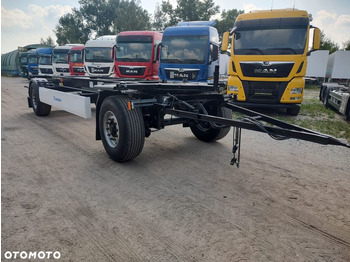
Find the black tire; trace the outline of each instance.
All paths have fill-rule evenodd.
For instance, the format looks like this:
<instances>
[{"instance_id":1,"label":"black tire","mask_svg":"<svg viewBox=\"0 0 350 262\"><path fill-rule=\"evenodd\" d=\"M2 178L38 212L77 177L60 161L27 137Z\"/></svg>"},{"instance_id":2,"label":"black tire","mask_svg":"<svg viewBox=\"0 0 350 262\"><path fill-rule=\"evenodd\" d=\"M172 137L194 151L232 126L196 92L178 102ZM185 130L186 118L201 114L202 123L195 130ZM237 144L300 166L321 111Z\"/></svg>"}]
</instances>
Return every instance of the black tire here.
<instances>
[{"instance_id":1,"label":"black tire","mask_svg":"<svg viewBox=\"0 0 350 262\"><path fill-rule=\"evenodd\" d=\"M142 114L139 108L136 108L132 110L128 110L128 98L124 96L110 96L103 101L99 112L99 129L104 147L110 158L117 162L123 162L131 160L138 156L141 152L143 148L145 139L145 128Z\"/></svg>"},{"instance_id":2,"label":"black tire","mask_svg":"<svg viewBox=\"0 0 350 262\"><path fill-rule=\"evenodd\" d=\"M330 91L331 91L334 89L330 87L325 87L323 91L323 93L322 102L325 107L329 107L328 99Z\"/></svg>"},{"instance_id":3,"label":"black tire","mask_svg":"<svg viewBox=\"0 0 350 262\"><path fill-rule=\"evenodd\" d=\"M219 140L223 138L229 133L231 127L227 127L219 128L211 126L210 123L206 122L198 122L189 126L193 134L200 140L206 142L211 142ZM205 107L209 115L211 115L232 119L232 112L230 109L212 104L208 104L210 105L205 105Z\"/></svg>"},{"instance_id":4,"label":"black tire","mask_svg":"<svg viewBox=\"0 0 350 262\"><path fill-rule=\"evenodd\" d=\"M349 98L346 111L346 120L349 121L350 121L350 98Z\"/></svg>"},{"instance_id":5,"label":"black tire","mask_svg":"<svg viewBox=\"0 0 350 262\"><path fill-rule=\"evenodd\" d=\"M322 85L320 86L319 99L319 100L323 102L324 92L325 87Z\"/></svg>"},{"instance_id":6,"label":"black tire","mask_svg":"<svg viewBox=\"0 0 350 262\"><path fill-rule=\"evenodd\" d=\"M34 82L32 82L29 87L29 96L30 102L34 112L37 116L47 116L50 114L51 110L51 105L50 105L40 102L39 95L39 89L38 85Z\"/></svg>"},{"instance_id":7,"label":"black tire","mask_svg":"<svg viewBox=\"0 0 350 262\"><path fill-rule=\"evenodd\" d=\"M289 108L287 108L287 114L293 116L297 116L299 114L301 106L300 108L300 105L295 107Z\"/></svg>"}]
</instances>

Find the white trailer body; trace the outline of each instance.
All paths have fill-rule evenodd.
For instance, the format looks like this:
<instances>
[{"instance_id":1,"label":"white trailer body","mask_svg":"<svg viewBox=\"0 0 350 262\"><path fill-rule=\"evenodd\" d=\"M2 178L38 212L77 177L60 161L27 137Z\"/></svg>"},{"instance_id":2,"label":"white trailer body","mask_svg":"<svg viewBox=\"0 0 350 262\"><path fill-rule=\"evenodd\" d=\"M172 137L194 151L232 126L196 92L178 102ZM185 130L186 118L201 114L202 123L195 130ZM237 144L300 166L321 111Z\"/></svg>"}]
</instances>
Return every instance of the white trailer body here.
<instances>
[{"instance_id":1,"label":"white trailer body","mask_svg":"<svg viewBox=\"0 0 350 262\"><path fill-rule=\"evenodd\" d=\"M337 51L329 55L328 63L327 66L326 77L330 79L350 79L350 51Z\"/></svg>"},{"instance_id":2,"label":"white trailer body","mask_svg":"<svg viewBox=\"0 0 350 262\"><path fill-rule=\"evenodd\" d=\"M306 77L325 78L329 53L329 51L327 50L320 50L312 52L311 53L309 57L308 55L307 62Z\"/></svg>"},{"instance_id":3,"label":"white trailer body","mask_svg":"<svg viewBox=\"0 0 350 262\"><path fill-rule=\"evenodd\" d=\"M330 54L327 67L326 77L329 81L322 84L320 90L320 99L324 104L325 106L329 106L337 110L342 114L346 116L346 120L350 120L350 80L350 51L338 51Z\"/></svg>"}]
</instances>

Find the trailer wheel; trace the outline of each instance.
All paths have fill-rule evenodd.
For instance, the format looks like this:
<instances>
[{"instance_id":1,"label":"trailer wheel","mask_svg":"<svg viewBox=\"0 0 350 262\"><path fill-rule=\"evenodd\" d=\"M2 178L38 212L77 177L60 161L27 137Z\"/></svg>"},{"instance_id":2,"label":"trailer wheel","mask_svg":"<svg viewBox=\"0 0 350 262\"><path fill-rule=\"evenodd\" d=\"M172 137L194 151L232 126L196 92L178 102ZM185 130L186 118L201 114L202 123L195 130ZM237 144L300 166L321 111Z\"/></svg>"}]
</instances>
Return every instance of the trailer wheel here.
<instances>
[{"instance_id":1,"label":"trailer wheel","mask_svg":"<svg viewBox=\"0 0 350 262\"><path fill-rule=\"evenodd\" d=\"M140 154L143 148L145 139L145 128L142 114L139 108L128 110L128 98L124 96L111 96L103 100L99 114L99 129L104 147L110 158L117 162L123 162L134 159L136 157Z\"/></svg>"},{"instance_id":2,"label":"trailer wheel","mask_svg":"<svg viewBox=\"0 0 350 262\"><path fill-rule=\"evenodd\" d=\"M323 91L323 95L322 102L325 107L329 107L329 105L328 98L330 93L333 89L332 87L328 87L326 86Z\"/></svg>"},{"instance_id":3,"label":"trailer wheel","mask_svg":"<svg viewBox=\"0 0 350 262\"><path fill-rule=\"evenodd\" d=\"M213 127L210 123L206 122L198 122L189 126L193 134L200 140L206 142L211 142L222 139L223 138L229 133L230 129L230 127ZM230 119L232 119L232 111L229 109L224 107L211 104L212 105L205 105L205 107L209 114Z\"/></svg>"},{"instance_id":4,"label":"trailer wheel","mask_svg":"<svg viewBox=\"0 0 350 262\"><path fill-rule=\"evenodd\" d=\"M40 102L39 95L39 89L38 85L34 82L32 82L29 87L29 95L30 103L33 109L34 113L38 116L47 116L50 114L51 110L51 105L50 105Z\"/></svg>"}]
</instances>

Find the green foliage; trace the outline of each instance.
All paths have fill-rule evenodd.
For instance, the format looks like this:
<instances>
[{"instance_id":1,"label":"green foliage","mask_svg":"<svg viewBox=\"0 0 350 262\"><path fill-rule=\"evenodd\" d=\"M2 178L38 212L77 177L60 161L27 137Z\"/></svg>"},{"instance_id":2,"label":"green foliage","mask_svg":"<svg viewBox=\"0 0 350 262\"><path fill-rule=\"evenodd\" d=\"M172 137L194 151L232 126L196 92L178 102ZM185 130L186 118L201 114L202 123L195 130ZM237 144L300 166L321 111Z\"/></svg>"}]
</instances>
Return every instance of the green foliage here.
<instances>
[{"instance_id":1,"label":"green foliage","mask_svg":"<svg viewBox=\"0 0 350 262\"><path fill-rule=\"evenodd\" d=\"M114 27L113 29L116 34L123 31L142 30L150 30L151 28L150 18L148 12L139 5L139 1L129 1L125 0L120 2L116 11L116 16L114 20Z\"/></svg>"},{"instance_id":2,"label":"green foliage","mask_svg":"<svg viewBox=\"0 0 350 262\"><path fill-rule=\"evenodd\" d=\"M41 37L40 44L41 44L49 46L55 46L55 43L52 37L50 36L45 40L42 38Z\"/></svg>"},{"instance_id":3,"label":"green foliage","mask_svg":"<svg viewBox=\"0 0 350 262\"><path fill-rule=\"evenodd\" d=\"M81 13L75 9L73 9L73 12L64 15L59 19L59 23L54 31L57 38L58 45L62 45L70 43L85 43L88 39L88 37L90 32L89 28L87 28L83 22L83 18Z\"/></svg>"},{"instance_id":4,"label":"green foliage","mask_svg":"<svg viewBox=\"0 0 350 262\"><path fill-rule=\"evenodd\" d=\"M225 32L228 31L234 27L234 23L236 19L239 14L243 14L245 12L242 10L233 9L226 11L227 10L223 10L221 14L221 20L217 21L217 25L215 26L217 29L220 36Z\"/></svg>"},{"instance_id":5,"label":"green foliage","mask_svg":"<svg viewBox=\"0 0 350 262\"><path fill-rule=\"evenodd\" d=\"M140 0L79 0L80 8L72 10L72 13L69 13L61 17L55 31L57 42L60 46L67 43L85 43L93 35L101 36L104 35L113 35L125 30L147 30L151 29L150 17L147 11L140 6Z\"/></svg>"},{"instance_id":6,"label":"green foliage","mask_svg":"<svg viewBox=\"0 0 350 262\"><path fill-rule=\"evenodd\" d=\"M323 32L322 30L321 34L320 45L320 50L329 50L330 54L334 52L339 50L339 45L331 40L332 39L327 38Z\"/></svg>"},{"instance_id":7,"label":"green foliage","mask_svg":"<svg viewBox=\"0 0 350 262\"><path fill-rule=\"evenodd\" d=\"M350 39L344 43L343 44L343 49L346 50L350 50Z\"/></svg>"},{"instance_id":8,"label":"green foliage","mask_svg":"<svg viewBox=\"0 0 350 262\"><path fill-rule=\"evenodd\" d=\"M156 9L155 16L155 22L157 22L153 24L154 27L159 28L163 26L162 30L167 27L176 25L180 21L205 21L210 20L211 17L219 12L219 6L214 4L213 0L177 0L177 4L175 8L172 5L169 0L165 1L163 0L161 7L162 8Z\"/></svg>"}]
</instances>

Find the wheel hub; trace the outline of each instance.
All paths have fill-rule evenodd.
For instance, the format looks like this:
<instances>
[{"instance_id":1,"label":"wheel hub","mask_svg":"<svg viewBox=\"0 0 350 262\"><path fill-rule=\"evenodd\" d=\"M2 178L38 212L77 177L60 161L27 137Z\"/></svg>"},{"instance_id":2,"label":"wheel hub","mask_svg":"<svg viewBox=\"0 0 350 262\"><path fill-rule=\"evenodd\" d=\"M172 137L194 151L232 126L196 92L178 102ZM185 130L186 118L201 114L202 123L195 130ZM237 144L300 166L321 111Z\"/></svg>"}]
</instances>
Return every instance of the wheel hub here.
<instances>
[{"instance_id":1,"label":"wheel hub","mask_svg":"<svg viewBox=\"0 0 350 262\"><path fill-rule=\"evenodd\" d=\"M117 119L113 112L109 111L107 111L104 116L103 126L104 134L105 137L107 142L110 147L116 147L119 142L119 127Z\"/></svg>"}]
</instances>

